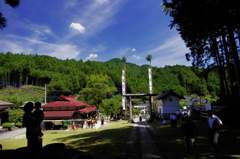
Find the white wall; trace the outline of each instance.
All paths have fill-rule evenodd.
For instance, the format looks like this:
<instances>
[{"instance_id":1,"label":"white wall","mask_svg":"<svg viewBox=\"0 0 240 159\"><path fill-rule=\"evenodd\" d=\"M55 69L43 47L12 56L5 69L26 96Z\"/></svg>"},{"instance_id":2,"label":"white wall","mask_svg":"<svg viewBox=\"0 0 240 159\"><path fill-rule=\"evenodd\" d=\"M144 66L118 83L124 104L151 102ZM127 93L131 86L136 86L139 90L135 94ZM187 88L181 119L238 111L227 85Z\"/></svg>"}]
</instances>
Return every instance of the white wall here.
<instances>
[{"instance_id":1,"label":"white wall","mask_svg":"<svg viewBox=\"0 0 240 159\"><path fill-rule=\"evenodd\" d=\"M168 114L174 113L178 110L180 109L180 105L179 103L180 99L172 95L170 95L168 96L161 100L163 101L161 103L159 99L159 102L157 102L162 104L162 106L160 105L158 106L160 111L161 108L161 113L164 115L165 114L169 115ZM169 100L172 99L172 101Z\"/></svg>"}]
</instances>

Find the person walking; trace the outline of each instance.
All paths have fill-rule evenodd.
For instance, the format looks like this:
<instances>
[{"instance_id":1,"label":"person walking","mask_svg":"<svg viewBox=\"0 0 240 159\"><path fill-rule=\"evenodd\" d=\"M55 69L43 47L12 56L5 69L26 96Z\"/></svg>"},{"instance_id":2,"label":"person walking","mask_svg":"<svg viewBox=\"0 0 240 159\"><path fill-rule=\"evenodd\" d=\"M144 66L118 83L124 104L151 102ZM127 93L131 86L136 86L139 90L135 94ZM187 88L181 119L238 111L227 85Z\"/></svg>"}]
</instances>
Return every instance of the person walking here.
<instances>
[{"instance_id":1,"label":"person walking","mask_svg":"<svg viewBox=\"0 0 240 159\"><path fill-rule=\"evenodd\" d=\"M71 127L73 131L73 133L76 133L77 132L75 122L73 120Z\"/></svg>"},{"instance_id":2,"label":"person walking","mask_svg":"<svg viewBox=\"0 0 240 159\"><path fill-rule=\"evenodd\" d=\"M209 136L211 147L213 151L213 153L208 157L213 157L220 158L220 156L218 146L219 131L219 127L223 125L223 124L219 117L215 115L214 114L212 110L208 110L207 112L208 118Z\"/></svg>"},{"instance_id":3,"label":"person walking","mask_svg":"<svg viewBox=\"0 0 240 159\"><path fill-rule=\"evenodd\" d=\"M196 149L195 136L197 135L198 129L194 123L192 123L190 118L188 117L186 117L185 120L186 121L181 127L181 131L183 132L184 136L185 143L188 155L188 156L195 155L196 155Z\"/></svg>"},{"instance_id":4,"label":"person walking","mask_svg":"<svg viewBox=\"0 0 240 159\"><path fill-rule=\"evenodd\" d=\"M140 123L142 120L142 116L143 115L139 114L139 119Z\"/></svg>"}]
</instances>

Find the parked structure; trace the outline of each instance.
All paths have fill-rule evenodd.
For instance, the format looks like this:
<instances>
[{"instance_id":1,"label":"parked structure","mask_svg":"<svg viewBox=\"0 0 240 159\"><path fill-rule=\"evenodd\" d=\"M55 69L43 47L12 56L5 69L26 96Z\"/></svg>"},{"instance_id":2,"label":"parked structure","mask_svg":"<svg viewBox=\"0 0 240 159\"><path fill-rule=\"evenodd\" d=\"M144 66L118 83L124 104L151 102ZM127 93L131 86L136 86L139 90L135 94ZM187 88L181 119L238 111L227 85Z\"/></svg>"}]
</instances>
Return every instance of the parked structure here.
<instances>
[{"instance_id":1,"label":"parked structure","mask_svg":"<svg viewBox=\"0 0 240 159\"><path fill-rule=\"evenodd\" d=\"M166 90L168 91L164 91L162 94L155 98L155 100L158 100L158 113L162 115L163 116L165 117L163 118L169 118L169 117L171 113L175 113L176 111L180 109L180 99L184 99L184 97L177 94L172 91L174 90Z\"/></svg>"}]
</instances>

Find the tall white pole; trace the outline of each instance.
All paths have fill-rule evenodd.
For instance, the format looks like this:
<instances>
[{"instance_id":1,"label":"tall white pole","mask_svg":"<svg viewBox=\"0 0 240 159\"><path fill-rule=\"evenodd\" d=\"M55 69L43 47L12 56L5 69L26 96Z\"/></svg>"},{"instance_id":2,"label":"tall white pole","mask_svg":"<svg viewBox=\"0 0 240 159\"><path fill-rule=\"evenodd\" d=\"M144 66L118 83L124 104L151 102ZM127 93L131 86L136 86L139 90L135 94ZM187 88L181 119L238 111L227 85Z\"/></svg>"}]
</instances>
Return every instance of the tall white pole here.
<instances>
[{"instance_id":1,"label":"tall white pole","mask_svg":"<svg viewBox=\"0 0 240 159\"><path fill-rule=\"evenodd\" d=\"M46 98L47 94L46 93L47 85L45 83L45 105L47 103Z\"/></svg>"},{"instance_id":2,"label":"tall white pole","mask_svg":"<svg viewBox=\"0 0 240 159\"><path fill-rule=\"evenodd\" d=\"M152 69L150 68L148 68L149 78L149 89L151 95L153 93L152 80Z\"/></svg>"},{"instance_id":3,"label":"tall white pole","mask_svg":"<svg viewBox=\"0 0 240 159\"><path fill-rule=\"evenodd\" d=\"M122 95L126 94L126 86L125 73L125 69L123 69L122 72ZM126 101L126 97L122 96L122 104L123 110L126 110L125 101Z\"/></svg>"},{"instance_id":4,"label":"tall white pole","mask_svg":"<svg viewBox=\"0 0 240 159\"><path fill-rule=\"evenodd\" d=\"M150 68L152 67L148 68L149 82L149 89L151 95L153 93L152 78L152 68ZM150 111L149 109L150 113L150 118L152 118L153 104L153 96L150 96L150 98L151 98L149 103L150 107Z\"/></svg>"}]
</instances>

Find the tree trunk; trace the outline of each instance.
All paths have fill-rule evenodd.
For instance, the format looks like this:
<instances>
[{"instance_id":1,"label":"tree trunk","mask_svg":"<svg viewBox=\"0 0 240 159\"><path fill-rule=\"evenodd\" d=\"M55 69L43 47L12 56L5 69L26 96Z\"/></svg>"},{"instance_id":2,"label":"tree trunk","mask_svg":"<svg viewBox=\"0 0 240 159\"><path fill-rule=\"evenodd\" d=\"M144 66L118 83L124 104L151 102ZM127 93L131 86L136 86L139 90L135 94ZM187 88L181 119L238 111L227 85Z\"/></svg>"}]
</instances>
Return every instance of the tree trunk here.
<instances>
[{"instance_id":1,"label":"tree trunk","mask_svg":"<svg viewBox=\"0 0 240 159\"><path fill-rule=\"evenodd\" d=\"M226 61L228 74L229 76L228 75L229 79L229 82L231 95L236 94L234 93L233 84L233 80L232 76L230 72L231 65L230 62L229 51L227 47L226 35L224 31L222 31L222 41L225 54Z\"/></svg>"},{"instance_id":2,"label":"tree trunk","mask_svg":"<svg viewBox=\"0 0 240 159\"><path fill-rule=\"evenodd\" d=\"M240 96L240 70L239 57L236 45L236 42L234 37L233 30L231 29L228 30L230 41L231 51L232 51L234 62L235 72L237 80L238 88L238 96Z\"/></svg>"}]
</instances>

